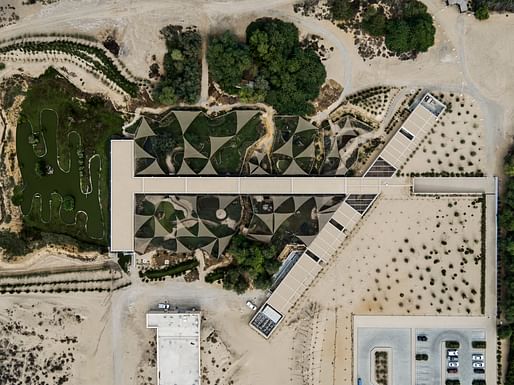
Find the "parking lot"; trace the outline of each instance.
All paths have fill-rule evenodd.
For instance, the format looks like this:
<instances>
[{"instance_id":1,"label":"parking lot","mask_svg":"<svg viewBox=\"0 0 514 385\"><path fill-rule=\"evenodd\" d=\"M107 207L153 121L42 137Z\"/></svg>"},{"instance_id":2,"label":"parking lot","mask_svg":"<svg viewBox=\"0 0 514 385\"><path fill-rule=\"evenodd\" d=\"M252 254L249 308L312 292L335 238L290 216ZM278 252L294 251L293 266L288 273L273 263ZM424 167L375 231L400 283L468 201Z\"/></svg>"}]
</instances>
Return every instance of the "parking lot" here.
<instances>
[{"instance_id":1,"label":"parking lot","mask_svg":"<svg viewBox=\"0 0 514 385\"><path fill-rule=\"evenodd\" d=\"M477 347L476 342L484 344L487 339L486 330L479 319L472 320L465 328L461 326L460 319L456 317L446 318L444 323L438 324L422 317L383 317L357 316L354 332L354 357L355 369L354 378L356 384L359 378L363 385L376 384L375 371L376 364L374 355L376 351L386 351L390 354L388 368L390 384L423 385L438 385L445 384L447 380L457 380L462 384L472 384L473 380L485 380L487 372L491 373L495 366L494 360L487 356L485 347ZM441 317L434 320L440 321Z\"/></svg>"},{"instance_id":2,"label":"parking lot","mask_svg":"<svg viewBox=\"0 0 514 385\"><path fill-rule=\"evenodd\" d=\"M392 367L389 368L392 384L411 384L411 358L412 354L411 343L411 330L404 328L399 329L387 328L359 328L357 332L358 360L358 377L361 378L363 384L369 384L376 383L372 378L372 367L374 363L372 354L374 350L382 348L387 348L392 355Z\"/></svg>"},{"instance_id":3,"label":"parking lot","mask_svg":"<svg viewBox=\"0 0 514 385\"><path fill-rule=\"evenodd\" d=\"M485 373L485 349L472 348L472 341L481 341L485 340L485 331L482 329L452 329L448 330L434 329L416 329L415 332L416 337L415 342L415 354L428 354L428 360L416 360L416 385L435 385L444 384L447 379L452 379L459 380L461 384L471 384L473 379L485 379L485 374L474 373L472 355L482 355L484 359L474 361L483 363ZM459 348L446 348L446 341L454 341L458 342ZM448 373L448 369L451 369L457 373ZM450 356L449 357L448 351L452 352L457 351ZM418 337L425 337L427 341L423 341L423 339ZM455 366L450 368L449 365Z\"/></svg>"}]
</instances>

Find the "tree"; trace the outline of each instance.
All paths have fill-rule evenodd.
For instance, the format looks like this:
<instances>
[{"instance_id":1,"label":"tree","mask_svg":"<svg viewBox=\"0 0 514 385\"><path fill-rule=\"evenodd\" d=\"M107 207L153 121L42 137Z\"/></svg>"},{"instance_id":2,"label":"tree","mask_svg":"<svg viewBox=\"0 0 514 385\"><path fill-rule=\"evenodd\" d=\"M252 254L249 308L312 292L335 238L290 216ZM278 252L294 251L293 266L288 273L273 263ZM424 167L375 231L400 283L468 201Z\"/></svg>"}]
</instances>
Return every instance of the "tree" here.
<instances>
[{"instance_id":1,"label":"tree","mask_svg":"<svg viewBox=\"0 0 514 385\"><path fill-rule=\"evenodd\" d=\"M185 30L180 26L170 25L160 30L165 39L168 52L164 56L163 65L164 69L164 73L155 88L153 94L154 99L163 104L174 104L179 102L194 103L197 101L200 95L201 81L201 37L198 32L191 30ZM158 74L158 66L156 71L154 66L151 74Z\"/></svg>"},{"instance_id":2,"label":"tree","mask_svg":"<svg viewBox=\"0 0 514 385\"><path fill-rule=\"evenodd\" d=\"M35 174L40 177L46 176L47 174L47 164L45 160L40 158L36 161L35 166Z\"/></svg>"},{"instance_id":3,"label":"tree","mask_svg":"<svg viewBox=\"0 0 514 385\"><path fill-rule=\"evenodd\" d=\"M362 19L361 26L363 30L373 36L381 36L385 34L386 30L386 23L387 19L384 13L384 9L380 6L376 7L371 5L365 12Z\"/></svg>"},{"instance_id":4,"label":"tree","mask_svg":"<svg viewBox=\"0 0 514 385\"><path fill-rule=\"evenodd\" d=\"M360 2L357 0L352 1L350 0L330 0L328 6L329 4L329 10L331 15L333 19L340 20L348 20L354 17L357 13L359 8Z\"/></svg>"},{"instance_id":5,"label":"tree","mask_svg":"<svg viewBox=\"0 0 514 385\"><path fill-rule=\"evenodd\" d=\"M225 90L230 93L237 92L236 86L240 83L245 71L250 68L252 63L249 52L248 47L238 41L235 35L229 31L225 31L222 35L213 37L209 40L209 47L207 53L207 59L209 66L209 72L212 78Z\"/></svg>"},{"instance_id":6,"label":"tree","mask_svg":"<svg viewBox=\"0 0 514 385\"><path fill-rule=\"evenodd\" d=\"M410 45L413 50L420 52L425 52L434 44L435 28L433 24L432 18L429 14L425 13L414 17L409 20L411 35L410 39L411 39Z\"/></svg>"},{"instance_id":7,"label":"tree","mask_svg":"<svg viewBox=\"0 0 514 385\"><path fill-rule=\"evenodd\" d=\"M63 199L63 209L67 211L71 211L74 210L75 206L75 199L74 197L70 195L66 195Z\"/></svg>"},{"instance_id":8,"label":"tree","mask_svg":"<svg viewBox=\"0 0 514 385\"><path fill-rule=\"evenodd\" d=\"M207 55L210 75L226 92L238 94L242 101L264 101L272 106L281 113L307 115L313 113L313 105L309 102L318 96L320 88L326 77L326 71L317 54L313 49L300 46L298 30L294 24L271 18L261 18L251 23L246 30L246 44L240 43L233 34L227 31L221 35L210 39Z\"/></svg>"},{"instance_id":9,"label":"tree","mask_svg":"<svg viewBox=\"0 0 514 385\"><path fill-rule=\"evenodd\" d=\"M385 43L388 49L394 52L401 53L408 52L411 48L409 43L410 29L406 21L399 19L394 19L387 22L386 29Z\"/></svg>"},{"instance_id":10,"label":"tree","mask_svg":"<svg viewBox=\"0 0 514 385\"><path fill-rule=\"evenodd\" d=\"M21 205L23 201L23 186L19 185L16 185L13 190L13 194L11 198L12 203L16 206L21 206Z\"/></svg>"},{"instance_id":11,"label":"tree","mask_svg":"<svg viewBox=\"0 0 514 385\"><path fill-rule=\"evenodd\" d=\"M173 87L169 86L165 86L160 89L160 91L158 95L158 99L161 104L172 105L170 104L175 104L177 101L176 95L175 95Z\"/></svg>"},{"instance_id":12,"label":"tree","mask_svg":"<svg viewBox=\"0 0 514 385\"><path fill-rule=\"evenodd\" d=\"M475 17L479 20L485 20L489 18L489 12L487 4L482 4L478 6L475 11Z\"/></svg>"},{"instance_id":13,"label":"tree","mask_svg":"<svg viewBox=\"0 0 514 385\"><path fill-rule=\"evenodd\" d=\"M502 325L497 327L497 334L498 338L502 339L506 339L511 337L512 333L512 329L510 325Z\"/></svg>"}]
</instances>

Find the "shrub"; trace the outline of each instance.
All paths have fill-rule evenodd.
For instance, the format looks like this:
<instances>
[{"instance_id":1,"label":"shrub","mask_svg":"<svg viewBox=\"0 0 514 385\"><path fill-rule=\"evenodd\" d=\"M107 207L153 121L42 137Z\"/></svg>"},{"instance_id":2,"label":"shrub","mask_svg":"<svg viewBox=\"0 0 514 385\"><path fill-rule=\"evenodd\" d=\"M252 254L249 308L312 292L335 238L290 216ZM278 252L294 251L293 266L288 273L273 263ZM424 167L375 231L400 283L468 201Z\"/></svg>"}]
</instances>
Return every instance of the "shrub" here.
<instances>
[{"instance_id":1,"label":"shrub","mask_svg":"<svg viewBox=\"0 0 514 385\"><path fill-rule=\"evenodd\" d=\"M188 260L172 265L162 269L149 269L142 274L149 279L158 279L162 277L168 276L175 277L181 275L187 271L192 269L198 266L199 262L195 259L188 259Z\"/></svg>"},{"instance_id":2,"label":"shrub","mask_svg":"<svg viewBox=\"0 0 514 385\"><path fill-rule=\"evenodd\" d=\"M23 187L22 185L18 185L14 187L13 194L11 198L12 203L16 206L20 206L22 204L23 200Z\"/></svg>"},{"instance_id":3,"label":"shrub","mask_svg":"<svg viewBox=\"0 0 514 385\"><path fill-rule=\"evenodd\" d=\"M502 325L497 327L497 334L498 338L502 339L506 339L511 337L512 333L512 330L511 325Z\"/></svg>"},{"instance_id":4,"label":"shrub","mask_svg":"<svg viewBox=\"0 0 514 385\"><path fill-rule=\"evenodd\" d=\"M474 14L477 20L485 20L489 18L489 12L488 8L486 4L480 4L476 9Z\"/></svg>"},{"instance_id":5,"label":"shrub","mask_svg":"<svg viewBox=\"0 0 514 385\"><path fill-rule=\"evenodd\" d=\"M359 7L359 1L355 0L354 1L348 0L331 0L328 2L329 10L330 14L333 19L338 20L347 20L353 18L357 14Z\"/></svg>"},{"instance_id":6,"label":"shrub","mask_svg":"<svg viewBox=\"0 0 514 385\"><path fill-rule=\"evenodd\" d=\"M70 195L66 195L63 199L63 203L62 205L63 209L67 211L71 211L74 210L75 206L75 199L74 197Z\"/></svg>"}]
</instances>

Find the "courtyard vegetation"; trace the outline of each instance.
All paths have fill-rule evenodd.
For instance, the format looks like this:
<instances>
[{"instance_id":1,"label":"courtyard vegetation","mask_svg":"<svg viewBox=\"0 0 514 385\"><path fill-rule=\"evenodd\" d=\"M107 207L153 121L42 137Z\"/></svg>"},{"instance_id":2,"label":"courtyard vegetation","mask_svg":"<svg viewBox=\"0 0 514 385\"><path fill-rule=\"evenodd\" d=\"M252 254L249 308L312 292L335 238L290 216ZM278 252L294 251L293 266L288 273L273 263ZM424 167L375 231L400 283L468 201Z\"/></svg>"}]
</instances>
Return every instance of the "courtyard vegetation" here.
<instances>
[{"instance_id":1,"label":"courtyard vegetation","mask_svg":"<svg viewBox=\"0 0 514 385\"><path fill-rule=\"evenodd\" d=\"M326 76L326 71L317 54L312 48L301 46L299 38L299 31L293 23L288 23L278 19L262 18L251 23L246 30L246 42L241 42L231 31L226 31L220 35L212 36L209 40L207 55L210 76L213 81L217 82L225 92L238 95L243 102L265 102L273 106L278 112L287 114L308 115L314 113L314 107L310 102L318 96L320 87L324 83Z\"/></svg>"},{"instance_id":2,"label":"courtyard vegetation","mask_svg":"<svg viewBox=\"0 0 514 385\"><path fill-rule=\"evenodd\" d=\"M190 104L196 103L200 95L201 81L201 48L202 40L200 34L195 30L189 28L185 29L181 26L169 25L161 30L161 33L165 39L167 51L163 59L164 71L153 93L153 98L164 104L174 104L182 102Z\"/></svg>"},{"instance_id":3,"label":"courtyard vegetation","mask_svg":"<svg viewBox=\"0 0 514 385\"><path fill-rule=\"evenodd\" d=\"M268 289L271 285L273 276L279 269L280 263L277 259L277 248L273 245L268 245L250 240L242 235L236 235L232 239L227 252L233 259L232 263L226 267L218 269L210 273L206 277L206 281L211 283L221 280L225 289L233 290L238 293L242 293L252 286L259 289Z\"/></svg>"}]
</instances>

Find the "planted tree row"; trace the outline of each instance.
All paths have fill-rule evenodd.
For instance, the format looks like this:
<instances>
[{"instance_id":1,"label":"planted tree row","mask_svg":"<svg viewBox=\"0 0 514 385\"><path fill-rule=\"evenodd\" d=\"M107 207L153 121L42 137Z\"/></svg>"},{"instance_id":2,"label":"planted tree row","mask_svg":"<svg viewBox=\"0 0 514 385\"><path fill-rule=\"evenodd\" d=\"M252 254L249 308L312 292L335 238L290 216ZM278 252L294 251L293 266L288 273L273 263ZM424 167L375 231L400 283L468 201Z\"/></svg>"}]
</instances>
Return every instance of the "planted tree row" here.
<instances>
[{"instance_id":1,"label":"planted tree row","mask_svg":"<svg viewBox=\"0 0 514 385\"><path fill-rule=\"evenodd\" d=\"M188 260L160 269L150 269L139 273L140 277L145 277L152 280L157 279L168 276L172 277L176 277L181 275L188 271L193 269L197 267L200 263L195 259L188 259Z\"/></svg>"},{"instance_id":2,"label":"planted tree row","mask_svg":"<svg viewBox=\"0 0 514 385\"><path fill-rule=\"evenodd\" d=\"M139 88L138 84L127 79L119 69L113 59L108 56L101 48L87 44L66 40L61 39L52 41L25 41L17 42L4 46L0 47L0 54L6 54L15 51L19 51L27 53L57 53L68 54L80 59L114 83L132 97L136 97L139 92Z\"/></svg>"}]
</instances>

